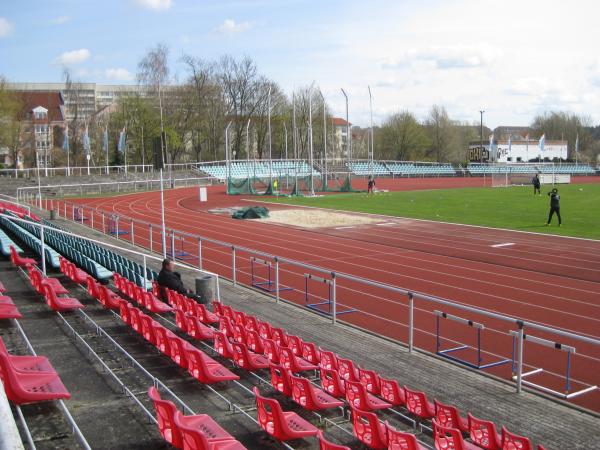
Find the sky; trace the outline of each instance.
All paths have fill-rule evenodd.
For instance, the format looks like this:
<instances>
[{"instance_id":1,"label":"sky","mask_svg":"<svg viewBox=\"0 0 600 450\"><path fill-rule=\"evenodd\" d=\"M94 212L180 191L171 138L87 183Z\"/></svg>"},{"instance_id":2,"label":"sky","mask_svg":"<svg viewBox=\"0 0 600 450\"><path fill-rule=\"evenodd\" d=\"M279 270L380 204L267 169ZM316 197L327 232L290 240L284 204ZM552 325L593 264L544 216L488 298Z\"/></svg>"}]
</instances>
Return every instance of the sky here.
<instances>
[{"instance_id":1,"label":"sky","mask_svg":"<svg viewBox=\"0 0 600 450\"><path fill-rule=\"evenodd\" d=\"M528 125L537 114L558 109L591 117L593 125L600 123L600 29L597 25L600 3L593 0L502 0L368 0L100 0L0 0L0 74L14 82L60 82L66 66L77 81L110 84L134 84L138 61L158 42L169 46L172 82L184 80L187 74L180 58L185 54L213 60L224 54L253 57L262 73L279 84L289 95L294 88L309 86L314 80L325 96L334 115L345 116L345 105L341 87L348 93L351 123L369 126L369 92L371 87L374 123L379 124L391 113L408 110L423 120L433 104L445 106L452 119L479 123L480 110L484 110L484 123L491 128L501 125Z\"/></svg>"}]
</instances>

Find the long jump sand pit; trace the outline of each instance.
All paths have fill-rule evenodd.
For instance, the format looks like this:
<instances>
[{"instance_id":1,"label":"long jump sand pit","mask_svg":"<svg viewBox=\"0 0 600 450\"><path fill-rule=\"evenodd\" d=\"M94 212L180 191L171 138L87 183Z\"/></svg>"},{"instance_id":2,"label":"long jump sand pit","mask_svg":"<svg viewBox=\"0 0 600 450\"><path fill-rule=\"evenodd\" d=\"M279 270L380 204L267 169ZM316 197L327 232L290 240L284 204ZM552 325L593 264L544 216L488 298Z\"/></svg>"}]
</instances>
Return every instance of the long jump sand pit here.
<instances>
[{"instance_id":1,"label":"long jump sand pit","mask_svg":"<svg viewBox=\"0 0 600 450\"><path fill-rule=\"evenodd\" d=\"M355 214L313 209L307 209L302 208L298 209L293 209L273 210L269 211L269 218L260 219L261 222L295 226L306 228L315 228L334 227L353 226L371 224L382 222L381 219Z\"/></svg>"}]
</instances>

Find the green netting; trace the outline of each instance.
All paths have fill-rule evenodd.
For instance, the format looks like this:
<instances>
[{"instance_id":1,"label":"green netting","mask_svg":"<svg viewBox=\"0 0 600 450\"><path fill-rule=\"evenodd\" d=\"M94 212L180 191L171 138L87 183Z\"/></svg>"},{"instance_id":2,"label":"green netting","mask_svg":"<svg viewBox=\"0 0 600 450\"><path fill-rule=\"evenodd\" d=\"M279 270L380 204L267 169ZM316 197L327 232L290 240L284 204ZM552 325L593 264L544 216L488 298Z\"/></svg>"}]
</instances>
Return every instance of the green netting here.
<instances>
[{"instance_id":1,"label":"green netting","mask_svg":"<svg viewBox=\"0 0 600 450\"><path fill-rule=\"evenodd\" d=\"M242 208L236 211L232 214L232 218L237 219L256 219L265 218L269 217L269 212L267 208L260 206L254 206L252 207L248 207Z\"/></svg>"},{"instance_id":2,"label":"green netting","mask_svg":"<svg viewBox=\"0 0 600 450\"><path fill-rule=\"evenodd\" d=\"M228 183L227 190L227 194L234 195L249 194L253 195L257 193L254 190L252 180L251 178L241 179L233 179L229 178Z\"/></svg>"},{"instance_id":3,"label":"green netting","mask_svg":"<svg viewBox=\"0 0 600 450\"><path fill-rule=\"evenodd\" d=\"M287 195L298 196L310 194L312 192L318 193L323 192L358 192L351 187L351 178L347 175L341 178L335 177L330 177L326 180L325 175L313 176L298 176L289 175L271 178L251 177L243 179L230 179L227 185L227 193L231 195Z\"/></svg>"}]
</instances>

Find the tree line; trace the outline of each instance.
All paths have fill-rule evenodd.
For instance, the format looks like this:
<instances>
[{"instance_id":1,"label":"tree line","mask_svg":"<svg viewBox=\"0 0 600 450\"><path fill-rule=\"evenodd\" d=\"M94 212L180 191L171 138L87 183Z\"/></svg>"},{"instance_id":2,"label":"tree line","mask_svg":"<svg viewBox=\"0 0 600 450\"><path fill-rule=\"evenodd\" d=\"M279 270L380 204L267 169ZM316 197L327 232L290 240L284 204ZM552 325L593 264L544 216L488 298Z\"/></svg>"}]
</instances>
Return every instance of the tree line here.
<instances>
[{"instance_id":1,"label":"tree line","mask_svg":"<svg viewBox=\"0 0 600 450\"><path fill-rule=\"evenodd\" d=\"M229 125L228 137L232 159L263 158L308 158L312 128L314 159L323 159L325 139L328 157L341 156L344 145L333 134L331 110L317 86L304 86L287 95L276 82L260 72L255 61L248 57L238 59L227 55L212 61L185 54L179 59L184 68L184 79L176 82L171 75L168 47L160 44L147 52L138 64L136 94L119 97L117 102L89 115L79 109L81 105L82 87L66 70L64 74L65 88L64 94L71 117L68 122L71 165L85 164L82 134L86 126L90 137L92 163L102 166L106 161L104 133L108 132L108 164L124 163L124 153L117 151L121 131L126 132L127 164L152 164L154 140L165 131L167 160L174 163L225 159L225 128ZM433 105L424 120L404 109L389 115L374 131L374 159L412 160L465 163L469 142L481 140L479 123L467 123L452 119L444 107ZM545 134L547 139L567 139L571 153L578 141L580 160L595 160L600 151L600 132L593 128L590 117L552 111L535 117L530 125L532 136ZM15 156L20 144L22 109L18 96L9 90L4 79L0 79L0 147L7 147ZM369 130L353 126L353 158L367 158L369 147ZM66 164L65 152L61 150L64 137L62 127L54 132L53 166ZM492 130L484 128L483 139L486 143ZM25 162L34 165L33 155L25 155ZM271 112L271 132L269 136L268 119L269 107ZM327 137L323 132L327 126Z\"/></svg>"}]
</instances>

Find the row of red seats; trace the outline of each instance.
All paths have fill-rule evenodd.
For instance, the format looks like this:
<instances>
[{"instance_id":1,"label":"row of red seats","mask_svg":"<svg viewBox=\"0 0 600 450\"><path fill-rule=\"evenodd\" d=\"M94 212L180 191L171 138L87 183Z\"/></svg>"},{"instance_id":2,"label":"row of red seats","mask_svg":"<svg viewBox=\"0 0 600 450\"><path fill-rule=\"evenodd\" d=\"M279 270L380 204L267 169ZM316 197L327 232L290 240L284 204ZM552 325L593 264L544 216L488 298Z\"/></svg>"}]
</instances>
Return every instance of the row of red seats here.
<instances>
[{"instance_id":1,"label":"row of red seats","mask_svg":"<svg viewBox=\"0 0 600 450\"><path fill-rule=\"evenodd\" d=\"M76 265L60 255L59 259L59 263L60 271L70 279L74 282L78 284L82 284L86 283L88 274L84 271L76 266Z\"/></svg>"},{"instance_id":2,"label":"row of red seats","mask_svg":"<svg viewBox=\"0 0 600 450\"><path fill-rule=\"evenodd\" d=\"M240 379L238 376L201 351L176 335L124 299L120 299L119 306L120 314L123 321L129 325L162 353L169 357L181 367L187 369L190 375L205 384L209 384ZM209 415L185 416L175 408L173 403L161 399L157 389L153 387L147 392L154 403L157 415L159 431L164 438L176 448L206 450L213 449L234 450L246 448L221 428ZM133 301L140 297L139 291L131 285L129 281L115 274L115 285ZM97 285L90 290L98 292L97 298L101 296L99 292L104 286ZM89 285L94 285L91 279Z\"/></svg>"},{"instance_id":3,"label":"row of red seats","mask_svg":"<svg viewBox=\"0 0 600 450\"><path fill-rule=\"evenodd\" d=\"M121 292L126 295L140 305L152 312L157 313L161 313L170 312L173 308L158 299L154 294L139 286L135 283L115 272L113 276L115 287Z\"/></svg>"},{"instance_id":4,"label":"row of red seats","mask_svg":"<svg viewBox=\"0 0 600 450\"><path fill-rule=\"evenodd\" d=\"M35 290L41 295L45 297L46 302L51 309L55 311L71 311L71 310L83 308L83 306L76 298L59 296L65 294L69 294L69 291L62 285L58 279L47 277L40 272L38 268L30 264L28 267L30 281Z\"/></svg>"},{"instance_id":5,"label":"row of red seats","mask_svg":"<svg viewBox=\"0 0 600 450\"><path fill-rule=\"evenodd\" d=\"M252 350L266 355L271 363L273 385L284 394L289 391L291 383L288 371L299 372L319 367L323 389L334 397L345 397L348 403L355 411L354 417L358 416L364 419L373 411L394 406L403 406L418 418L435 420L437 429L456 429L461 437L463 432L468 433L471 439L478 447L488 450L509 449L518 441L521 449L533 448L528 438L515 435L503 428L502 434L497 433L494 423L476 418L469 414L467 419L462 418L456 408L437 401L429 402L425 393L412 390L405 386L401 388L396 380L386 379L372 371L356 367L351 360L342 358L328 351L316 347L313 343L305 343L299 337L286 334L282 329L273 327L226 305L215 302L215 310L221 318L219 332L215 333L215 349L225 357L236 348L236 344L245 345ZM355 426L355 435L370 447L373 429L366 433ZM381 438L380 443L371 448L385 448L387 439ZM472 444L465 441L463 446L467 447ZM255 365L251 370L256 370L261 367ZM365 419L354 423L358 426ZM231 338L233 342L228 344L227 338ZM375 422L381 424L374 414ZM246 364L242 358L241 363ZM387 432L381 436L387 436Z\"/></svg>"},{"instance_id":6,"label":"row of red seats","mask_svg":"<svg viewBox=\"0 0 600 450\"><path fill-rule=\"evenodd\" d=\"M0 319L18 319L22 318L22 316L13 302L11 297L3 295L6 290L1 281L0 283Z\"/></svg>"},{"instance_id":7,"label":"row of red seats","mask_svg":"<svg viewBox=\"0 0 600 450\"><path fill-rule=\"evenodd\" d=\"M34 214L29 212L24 208L18 206L11 203L0 201L0 211L3 213L8 211L13 213L20 218L28 217L38 222L40 221L40 218Z\"/></svg>"}]
</instances>

